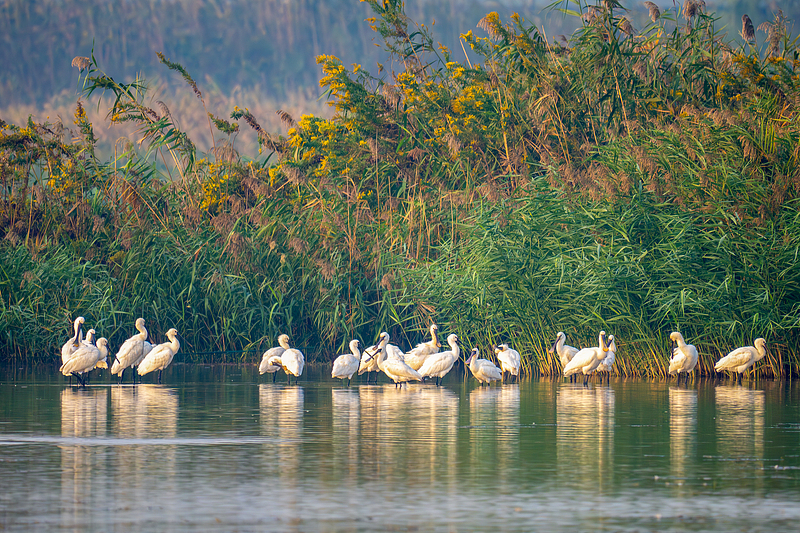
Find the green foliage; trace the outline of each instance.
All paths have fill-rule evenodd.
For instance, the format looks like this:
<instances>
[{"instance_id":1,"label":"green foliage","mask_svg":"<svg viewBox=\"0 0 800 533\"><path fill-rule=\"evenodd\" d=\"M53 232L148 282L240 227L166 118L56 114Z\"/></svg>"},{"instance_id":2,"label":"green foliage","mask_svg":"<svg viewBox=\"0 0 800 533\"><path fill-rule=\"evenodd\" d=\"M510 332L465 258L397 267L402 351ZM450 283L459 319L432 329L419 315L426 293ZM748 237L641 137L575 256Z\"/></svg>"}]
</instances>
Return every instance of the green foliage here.
<instances>
[{"instance_id":1,"label":"green foliage","mask_svg":"<svg viewBox=\"0 0 800 533\"><path fill-rule=\"evenodd\" d=\"M519 14L504 25L497 13L486 14L478 26L488 37L469 31L462 40L481 60L461 62L404 14L402 2L368 2L377 16L367 21L383 38L393 71L379 65L377 75L330 55L318 56L324 89L335 113L332 119L279 113L287 134L268 133L248 109L235 108L230 117L251 127L270 156L259 161L241 157L231 144L238 125L207 114L215 149L200 155L168 111L147 106L145 82L119 83L100 71L93 56L81 69L86 95L108 90L115 97L110 120L136 123L143 142L108 164L96 161L85 124L79 145L64 144L42 124L7 128L0 137L3 176L12 182L3 208L9 221L3 252L10 262L24 242L29 254L94 265L92 286L104 287L96 315L98 322L122 328L140 314L162 331L176 326L194 351L251 349L287 331L311 358L327 359L355 336L368 342L385 329L402 345L414 343L432 320L476 346L509 341L523 354L528 371L559 373L558 362L546 350L560 329L576 344L593 344L599 328L615 335L619 347L616 369L624 375L665 375L670 331L678 329L701 350L701 372L710 372L718 356L761 335L767 338L770 354L757 371L764 376L797 372L800 285L797 201L800 189L797 50L779 14L762 57L754 46L728 42L699 4L668 11L638 31L617 6L574 4L583 24L568 43L553 44ZM31 346L56 348L73 315L94 304L71 293L76 283L60 285L61 306L38 315L29 310L41 297L20 279L39 279L32 269L14 271L1 286L10 353L31 355ZM33 193L23 187L40 178L46 224L33 226ZM200 97L202 93L186 69L164 59ZM75 179L70 188L49 186L54 177ZM37 331L35 342L15 332ZM54 172L69 163L76 171ZM59 280L76 274L67 267Z\"/></svg>"}]
</instances>

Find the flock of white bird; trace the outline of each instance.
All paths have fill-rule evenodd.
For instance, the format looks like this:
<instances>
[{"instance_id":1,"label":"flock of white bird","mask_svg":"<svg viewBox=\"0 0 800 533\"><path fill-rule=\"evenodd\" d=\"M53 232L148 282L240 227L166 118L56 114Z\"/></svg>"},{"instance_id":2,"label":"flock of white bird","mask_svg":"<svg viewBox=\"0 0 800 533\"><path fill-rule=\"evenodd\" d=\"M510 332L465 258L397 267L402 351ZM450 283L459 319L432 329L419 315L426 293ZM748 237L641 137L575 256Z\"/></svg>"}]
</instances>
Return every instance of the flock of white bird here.
<instances>
[{"instance_id":1,"label":"flock of white bird","mask_svg":"<svg viewBox=\"0 0 800 533\"><path fill-rule=\"evenodd\" d=\"M438 326L434 323L430 328L431 340L420 344L405 352L396 345L389 343L390 337L386 332L381 333L377 344L363 351L360 340L354 339L349 342L350 353L343 354L334 359L331 376L349 383L354 375L367 373L367 383L372 372L377 373L382 372L398 386L411 381L422 381L430 378L438 385L461 357L461 349L457 334L450 334L447 339L450 350L440 351L441 345L437 337ZM474 377L482 384L503 379L505 372L518 378L521 362L519 353L505 344L495 347L500 367L485 359L478 358L479 350L474 348L466 362ZM289 337L284 334L278 337L279 346L266 350L259 366L259 373L273 373L273 382L278 371L283 368L290 382L293 375L296 380L302 372L304 361L302 352L289 346Z\"/></svg>"},{"instance_id":2,"label":"flock of white bird","mask_svg":"<svg viewBox=\"0 0 800 533\"><path fill-rule=\"evenodd\" d=\"M389 343L389 333L382 332L376 345L363 350L360 341L356 339L349 342L350 353L342 354L334 360L331 375L349 383L354 375L367 373L368 384L372 372L382 372L398 386L411 381L435 380L437 387L461 357L461 348L456 333L446 337L450 350L440 351L441 345L437 337L438 326L434 323L430 327L431 339L405 352L396 345ZM147 340L148 334L143 317L134 322L138 332L123 343L114 358L110 372L122 381L125 369L136 367L136 372L141 376L157 370L159 384L163 369L167 367L180 348L177 330L172 328L166 334L170 342L152 346ZM565 344L567 335L559 331L549 352L557 354L562 364L564 376L572 379L583 373L585 386L591 374L598 372L611 373L617 348L613 334L607 337L605 331L599 331L598 346L579 349ZM108 368L108 341L104 338L95 339L95 329L89 329L84 339L82 333L85 317L78 317L73 324L73 336L62 346L62 365L59 371L66 376L75 376L81 386L85 386L84 374L96 368ZM521 360L520 354L506 343L493 347L499 366L489 360L480 358L478 348L473 348L465 364L481 385L504 380L506 373L519 379ZM259 374L272 373L274 383L278 370L284 370L289 384L294 376L296 384L304 369L305 361L303 353L289 344L289 335L283 334L278 337L279 346L271 348L264 353L259 366ZM737 348L716 363L715 370L736 372L740 381L743 373L766 355L766 340L758 337L752 346ZM681 332L672 332L670 337L674 344L669 366L669 375L677 374L679 384L682 373L688 375L697 367L698 353L694 345L687 344Z\"/></svg>"},{"instance_id":3,"label":"flock of white bird","mask_svg":"<svg viewBox=\"0 0 800 533\"><path fill-rule=\"evenodd\" d=\"M138 318L135 323L138 333L124 342L115 356L111 369L112 375L118 375L121 381L127 368L134 367L140 376L158 370L158 382L160 383L163 369L167 367L180 348L177 329L171 328L166 334L170 342L154 345L147 341L148 334L143 318ZM73 336L61 347L62 365L59 370L65 376L75 376L81 386L85 386L84 375L96 368L108 368L108 342L106 338L95 339L95 329L88 330L85 339L81 331L86 318L78 316L73 325Z\"/></svg>"},{"instance_id":4,"label":"flock of white bird","mask_svg":"<svg viewBox=\"0 0 800 533\"><path fill-rule=\"evenodd\" d=\"M613 335L609 336L607 342L605 331L600 331L598 347L578 349L565 344L566 338L564 332L558 332L556 340L549 352L557 353L563 366L565 376L572 376L583 372L585 385L587 384L589 375L595 372L610 371L615 358L616 346ZM715 365L715 372L730 371L737 373L740 382L743 373L759 360L766 356L766 340L758 337L754 342L754 346L748 346L737 348L721 359ZM678 383L680 383L682 373L688 378L689 373L693 372L698 362L698 352L695 346L686 343L681 332L671 332L670 337L674 344L668 370L669 375L677 375Z\"/></svg>"}]
</instances>

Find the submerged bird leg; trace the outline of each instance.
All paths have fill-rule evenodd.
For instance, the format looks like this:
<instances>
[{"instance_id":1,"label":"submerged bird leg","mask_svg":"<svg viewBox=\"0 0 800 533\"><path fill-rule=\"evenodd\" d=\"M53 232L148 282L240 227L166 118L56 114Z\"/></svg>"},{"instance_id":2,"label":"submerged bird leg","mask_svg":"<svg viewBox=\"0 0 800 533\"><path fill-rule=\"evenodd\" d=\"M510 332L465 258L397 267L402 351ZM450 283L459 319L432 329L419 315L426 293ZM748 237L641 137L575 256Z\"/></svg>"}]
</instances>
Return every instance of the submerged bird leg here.
<instances>
[{"instance_id":1,"label":"submerged bird leg","mask_svg":"<svg viewBox=\"0 0 800 533\"><path fill-rule=\"evenodd\" d=\"M159 370L158 377L158 384L161 384L162 374L162 370Z\"/></svg>"},{"instance_id":2,"label":"submerged bird leg","mask_svg":"<svg viewBox=\"0 0 800 533\"><path fill-rule=\"evenodd\" d=\"M124 375L125 369L124 369L120 372L119 377L118 384L122 384L123 382Z\"/></svg>"},{"instance_id":3,"label":"submerged bird leg","mask_svg":"<svg viewBox=\"0 0 800 533\"><path fill-rule=\"evenodd\" d=\"M276 378L277 372L272 372L273 378L272 382L274 383L276 382Z\"/></svg>"},{"instance_id":4,"label":"submerged bird leg","mask_svg":"<svg viewBox=\"0 0 800 533\"><path fill-rule=\"evenodd\" d=\"M588 374L584 374L584 383L583 383L585 387L588 387Z\"/></svg>"}]
</instances>

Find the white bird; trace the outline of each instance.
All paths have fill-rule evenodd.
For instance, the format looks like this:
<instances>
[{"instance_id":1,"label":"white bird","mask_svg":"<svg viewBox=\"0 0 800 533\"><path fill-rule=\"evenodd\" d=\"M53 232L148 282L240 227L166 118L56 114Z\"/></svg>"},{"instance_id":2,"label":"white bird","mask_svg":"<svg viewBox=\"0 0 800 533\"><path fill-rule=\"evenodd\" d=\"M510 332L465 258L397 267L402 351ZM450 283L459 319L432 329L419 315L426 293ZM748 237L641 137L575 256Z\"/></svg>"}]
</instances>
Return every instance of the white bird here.
<instances>
[{"instance_id":1,"label":"white bird","mask_svg":"<svg viewBox=\"0 0 800 533\"><path fill-rule=\"evenodd\" d=\"M101 338L97 341L97 345L82 345L72 356L67 362L63 364L59 370L64 376L69 376L74 375L81 386L85 387L85 381L81 376L82 373L91 371L96 365L100 361L107 357L108 353L108 342L106 338Z\"/></svg>"},{"instance_id":2,"label":"white bird","mask_svg":"<svg viewBox=\"0 0 800 533\"><path fill-rule=\"evenodd\" d=\"M127 368L137 366L152 349L152 344L147 341L148 332L145 326L145 320L141 317L136 320L135 325L138 333L126 340L121 346L118 351L114 362L111 368L111 375L119 375L119 382L122 383L124 376L124 372ZM134 371L134 384L136 374Z\"/></svg>"},{"instance_id":3,"label":"white bird","mask_svg":"<svg viewBox=\"0 0 800 533\"><path fill-rule=\"evenodd\" d=\"M86 334L86 338L82 340L80 344L83 346L96 346L96 333L95 329L89 329ZM107 357L104 357L96 363L95 368L100 369L108 369L107 361Z\"/></svg>"},{"instance_id":4,"label":"white bird","mask_svg":"<svg viewBox=\"0 0 800 533\"><path fill-rule=\"evenodd\" d=\"M399 360L405 362L405 355L403 351L397 345L391 344L386 344L384 349L389 359Z\"/></svg>"},{"instance_id":5,"label":"white bird","mask_svg":"<svg viewBox=\"0 0 800 533\"><path fill-rule=\"evenodd\" d=\"M610 378L611 372L615 359L615 353L617 348L615 342L614 335L610 335L608 339L608 351L604 359L600 363L597 367L596 372L608 372L608 380L610 383ZM602 382L603 374L601 376L601 384Z\"/></svg>"},{"instance_id":6,"label":"white bird","mask_svg":"<svg viewBox=\"0 0 800 533\"><path fill-rule=\"evenodd\" d=\"M588 375L595 371L597 367L605 358L609 349L605 341L605 331L601 331L599 337L598 347L583 348L577 352L564 369L564 374L566 377L583 372L584 376L584 385L588 385Z\"/></svg>"},{"instance_id":7,"label":"white bird","mask_svg":"<svg viewBox=\"0 0 800 533\"><path fill-rule=\"evenodd\" d=\"M380 350L378 345L374 345L362 351L362 354L358 374L359 376L365 373L374 372L376 373L376 384L377 382L377 375L380 370L378 363L378 358ZM369 373L367 376L367 383L369 383Z\"/></svg>"},{"instance_id":8,"label":"white bird","mask_svg":"<svg viewBox=\"0 0 800 533\"><path fill-rule=\"evenodd\" d=\"M62 359L62 365L67 362L79 347L82 339L82 326L85 321L84 317L80 316L75 319L73 326L73 335L62 347L61 353Z\"/></svg>"},{"instance_id":9,"label":"white bird","mask_svg":"<svg viewBox=\"0 0 800 533\"><path fill-rule=\"evenodd\" d=\"M501 370L491 362L485 359L478 359L479 350L476 346L472 351L470 356L466 362L474 377L480 382L482 387L484 382L488 384L492 381L501 380L502 376Z\"/></svg>"},{"instance_id":10,"label":"white bird","mask_svg":"<svg viewBox=\"0 0 800 533\"><path fill-rule=\"evenodd\" d=\"M745 372L756 362L763 358L766 354L766 342L764 338L757 338L754 342L754 346L749 346L737 348L721 359L716 363L715 368L716 372L727 370L739 373L738 380L741 383L741 375Z\"/></svg>"},{"instance_id":11,"label":"white bird","mask_svg":"<svg viewBox=\"0 0 800 533\"><path fill-rule=\"evenodd\" d=\"M432 339L429 341L418 344L417 346L404 354L404 361L415 370L419 370L422 366L428 356L439 352L441 345L438 340L437 335L438 327L435 323L430 326L430 331Z\"/></svg>"},{"instance_id":12,"label":"white bird","mask_svg":"<svg viewBox=\"0 0 800 533\"><path fill-rule=\"evenodd\" d=\"M141 376L153 371L158 370L158 383L161 383L162 371L169 365L180 348L180 343L178 339L178 333L175 328L171 328L166 334L170 342L166 342L155 346L151 350L138 365L137 372Z\"/></svg>"},{"instance_id":13,"label":"white bird","mask_svg":"<svg viewBox=\"0 0 800 533\"><path fill-rule=\"evenodd\" d=\"M521 357L518 351L510 348L508 344L502 344L493 348L499 362L502 373L508 372L518 379L520 371L521 361Z\"/></svg>"},{"instance_id":14,"label":"white bird","mask_svg":"<svg viewBox=\"0 0 800 533\"><path fill-rule=\"evenodd\" d=\"M283 368L281 357L285 350L289 349L289 338L287 334L282 334L277 338L279 346L271 348L264 352L259 367L259 374L269 373L273 373L273 382L275 382L277 371Z\"/></svg>"},{"instance_id":15,"label":"white bird","mask_svg":"<svg viewBox=\"0 0 800 533\"><path fill-rule=\"evenodd\" d=\"M551 353L556 353L559 357L562 366L562 370L566 367L574 356L578 353L579 349L565 344L566 337L564 332L558 332L557 337L551 348L547 351Z\"/></svg>"},{"instance_id":16,"label":"white bird","mask_svg":"<svg viewBox=\"0 0 800 533\"><path fill-rule=\"evenodd\" d=\"M692 373L697 364L698 360L698 352L695 346L686 344L684 338L680 332L671 332L670 339L678 345L673 350L673 357L670 359L669 370L670 375L678 373L678 383L680 383L681 373L686 373L686 378L688 381L689 373Z\"/></svg>"},{"instance_id":17,"label":"white bird","mask_svg":"<svg viewBox=\"0 0 800 533\"><path fill-rule=\"evenodd\" d=\"M287 348L281 356L281 364L287 376L288 383L291 383L291 376L295 376L295 384L297 384L299 378L302 374L305 363L304 355L300 350L292 348Z\"/></svg>"},{"instance_id":18,"label":"white bird","mask_svg":"<svg viewBox=\"0 0 800 533\"><path fill-rule=\"evenodd\" d=\"M340 355L334 361L331 375L334 378L340 378L344 381L346 379L351 380L354 373L356 373L359 367L361 356L360 347L360 343L356 338L350 341L349 346L352 353Z\"/></svg>"},{"instance_id":19,"label":"white bird","mask_svg":"<svg viewBox=\"0 0 800 533\"><path fill-rule=\"evenodd\" d=\"M87 346L92 346L96 345L96 333L95 329L90 329L86 332L86 336L81 342L81 344Z\"/></svg>"},{"instance_id":20,"label":"white bird","mask_svg":"<svg viewBox=\"0 0 800 533\"><path fill-rule=\"evenodd\" d=\"M388 349L390 335L386 332L382 332L380 336L380 341L378 345L380 350L378 357L378 366L388 377L394 381L396 386L402 386L402 383L413 380L422 381L422 376L414 369L404 362L402 358L398 358L396 351ZM390 356L390 352L395 352L391 355Z\"/></svg>"},{"instance_id":21,"label":"white bird","mask_svg":"<svg viewBox=\"0 0 800 533\"><path fill-rule=\"evenodd\" d=\"M447 341L451 348L451 350L434 353L428 356L421 367L417 369L419 374L422 378L431 377L435 378L437 387L440 384L441 380L452 368L454 364L460 357L460 347L458 344L458 338L456 334L452 334L448 336Z\"/></svg>"}]
</instances>

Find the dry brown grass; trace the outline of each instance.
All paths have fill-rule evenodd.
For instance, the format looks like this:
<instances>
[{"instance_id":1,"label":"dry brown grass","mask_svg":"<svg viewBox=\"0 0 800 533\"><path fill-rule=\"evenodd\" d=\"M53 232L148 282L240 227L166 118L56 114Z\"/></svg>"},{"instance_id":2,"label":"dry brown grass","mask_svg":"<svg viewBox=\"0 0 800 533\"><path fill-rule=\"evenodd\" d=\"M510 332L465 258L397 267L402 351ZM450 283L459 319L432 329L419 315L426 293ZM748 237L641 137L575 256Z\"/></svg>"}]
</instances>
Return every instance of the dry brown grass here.
<instances>
[{"instance_id":1,"label":"dry brown grass","mask_svg":"<svg viewBox=\"0 0 800 533\"><path fill-rule=\"evenodd\" d=\"M235 106L249 109L266 131L284 133L288 124L277 111L296 117L306 114L329 118L334 111L311 90L298 93L285 100L273 100L258 89L237 87L229 94L223 94L203 87L208 111L220 117L228 117ZM169 109L178 124L196 144L199 152L209 152L213 147L206 112L193 93L188 92L181 86L172 86L165 83L153 83L154 90L150 94L150 101L144 103L152 108L163 102ZM77 95L71 91L64 91L41 106L27 105L0 107L0 117L11 124L25 124L30 116L36 122L61 122L69 128L65 133L65 141L79 134L72 121ZM100 105L86 105L86 114L98 140L97 155L101 160L113 157L115 143L120 153L125 143L139 143L142 136L137 134L135 125L128 123L113 123L106 118L112 101L106 98L102 100ZM239 153L251 155L258 152L257 135L251 128L243 127L235 137L234 146ZM220 140L225 135L215 130L216 140Z\"/></svg>"}]
</instances>

